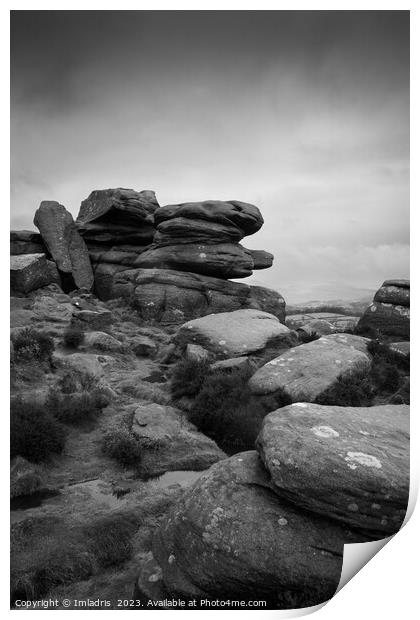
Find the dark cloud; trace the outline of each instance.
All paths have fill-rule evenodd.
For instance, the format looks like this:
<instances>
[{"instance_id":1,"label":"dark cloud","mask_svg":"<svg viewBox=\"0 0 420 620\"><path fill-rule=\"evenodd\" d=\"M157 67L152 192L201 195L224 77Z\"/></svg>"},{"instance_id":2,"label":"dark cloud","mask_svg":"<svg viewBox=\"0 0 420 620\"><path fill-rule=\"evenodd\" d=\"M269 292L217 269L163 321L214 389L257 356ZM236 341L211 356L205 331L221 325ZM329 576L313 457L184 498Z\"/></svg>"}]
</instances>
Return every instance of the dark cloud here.
<instances>
[{"instance_id":1,"label":"dark cloud","mask_svg":"<svg viewBox=\"0 0 420 620\"><path fill-rule=\"evenodd\" d=\"M94 188L117 186L156 189L161 203L210 198L235 198L256 203L263 212L267 224L247 245L264 248L276 254L275 268L257 274L259 280L295 295L301 281L302 297L311 283L347 281L348 287L374 287L385 277L404 275L408 272L409 11L233 11L13 11L12 16L12 225L30 227L34 210L42 199L58 199L76 215L81 200Z\"/></svg>"}]
</instances>

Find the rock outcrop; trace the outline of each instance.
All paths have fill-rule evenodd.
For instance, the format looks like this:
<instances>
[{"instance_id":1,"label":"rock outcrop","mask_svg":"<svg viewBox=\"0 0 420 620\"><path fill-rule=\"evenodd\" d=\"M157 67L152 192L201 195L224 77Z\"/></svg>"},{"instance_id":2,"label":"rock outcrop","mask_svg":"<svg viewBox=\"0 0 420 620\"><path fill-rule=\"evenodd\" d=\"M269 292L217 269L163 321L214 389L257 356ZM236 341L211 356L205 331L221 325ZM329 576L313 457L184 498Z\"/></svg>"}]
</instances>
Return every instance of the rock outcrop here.
<instances>
[{"instance_id":1,"label":"rock outcrop","mask_svg":"<svg viewBox=\"0 0 420 620\"><path fill-rule=\"evenodd\" d=\"M89 290L93 287L93 273L87 248L75 225L73 218L64 206L54 201L43 201L35 214L34 223L40 231L43 241L59 270L64 288L71 290L75 288L85 288Z\"/></svg>"},{"instance_id":2,"label":"rock outcrop","mask_svg":"<svg viewBox=\"0 0 420 620\"><path fill-rule=\"evenodd\" d=\"M285 323L291 329L305 328L311 325L312 322L319 321L325 322L329 324L332 331L326 333L336 333L345 332L354 329L359 320L359 317L353 316L349 316L335 313L319 312L311 313L289 314L287 315Z\"/></svg>"},{"instance_id":3,"label":"rock outcrop","mask_svg":"<svg viewBox=\"0 0 420 620\"><path fill-rule=\"evenodd\" d=\"M284 391L294 402L313 402L323 391L332 386L340 375L353 372L357 369L370 368L370 357L367 351L368 339L357 336L346 334L334 334L322 337L317 340L290 349L285 353L264 365L250 378L249 385L253 394L260 395L272 394L280 390Z\"/></svg>"},{"instance_id":4,"label":"rock outcrop","mask_svg":"<svg viewBox=\"0 0 420 620\"><path fill-rule=\"evenodd\" d=\"M283 297L277 292L267 289L186 272L171 270L149 269L137 269L118 272L113 278L100 280L100 289L99 293L101 297L123 297L136 308L140 316L146 320L153 320L166 325L183 323L189 320L214 313L227 312L247 308L267 310L281 321L285 318L285 303Z\"/></svg>"},{"instance_id":5,"label":"rock outcrop","mask_svg":"<svg viewBox=\"0 0 420 620\"><path fill-rule=\"evenodd\" d=\"M369 328L375 329L387 336L399 336L403 338L409 339L410 323L410 280L386 280L375 295L374 300L368 307L358 323L358 328L362 330Z\"/></svg>"},{"instance_id":6,"label":"rock outcrop","mask_svg":"<svg viewBox=\"0 0 420 620\"><path fill-rule=\"evenodd\" d=\"M265 252L250 251L242 247L238 242L245 236L255 233L264 223L259 209L253 205L237 201L209 201L168 205L157 210L154 217L157 230L152 246L137 259L136 266L143 268L173 269L222 278L240 278L250 276L254 267L254 259L260 269L272 265L272 256Z\"/></svg>"},{"instance_id":7,"label":"rock outcrop","mask_svg":"<svg viewBox=\"0 0 420 620\"><path fill-rule=\"evenodd\" d=\"M59 275L54 263L46 260L45 254L23 254L10 257L10 284L12 291L24 293L28 293L38 288L46 286L52 283L60 283Z\"/></svg>"},{"instance_id":8,"label":"rock outcrop","mask_svg":"<svg viewBox=\"0 0 420 620\"><path fill-rule=\"evenodd\" d=\"M181 411L173 407L150 403L136 407L132 425L132 432L136 435L142 446L142 466L149 476L156 476L168 471L187 470L200 471L206 469L216 462L225 458L225 453L210 439L201 433L190 423L186 420Z\"/></svg>"},{"instance_id":9,"label":"rock outcrop","mask_svg":"<svg viewBox=\"0 0 420 620\"><path fill-rule=\"evenodd\" d=\"M285 499L304 509L341 522L346 525L363 531L371 539L379 539L396 533L400 528L405 517L409 491L409 405L391 405L368 407L347 407L325 406L301 402L276 410L266 416L257 443L257 449L270 475L280 499Z\"/></svg>"},{"instance_id":10,"label":"rock outcrop","mask_svg":"<svg viewBox=\"0 0 420 620\"><path fill-rule=\"evenodd\" d=\"M340 579L344 543L364 541L362 536L353 533L338 523L300 511L276 495L269 477L255 451L237 454L214 465L186 490L164 520L153 541L153 555L158 564L155 573L155 581L160 581L161 593L166 592L184 599L205 598L245 599L258 597L267 601L267 608L305 607L327 601L334 593ZM141 596L145 589L141 586L145 575L141 574L135 591Z\"/></svg>"},{"instance_id":11,"label":"rock outcrop","mask_svg":"<svg viewBox=\"0 0 420 620\"><path fill-rule=\"evenodd\" d=\"M263 351L267 347L276 345L280 346L290 338L290 330L273 315L259 310L249 309L241 309L236 311L213 314L192 320L181 326L175 336L174 341L183 351L188 344L195 344L200 345L220 358L227 358L239 357Z\"/></svg>"}]
</instances>

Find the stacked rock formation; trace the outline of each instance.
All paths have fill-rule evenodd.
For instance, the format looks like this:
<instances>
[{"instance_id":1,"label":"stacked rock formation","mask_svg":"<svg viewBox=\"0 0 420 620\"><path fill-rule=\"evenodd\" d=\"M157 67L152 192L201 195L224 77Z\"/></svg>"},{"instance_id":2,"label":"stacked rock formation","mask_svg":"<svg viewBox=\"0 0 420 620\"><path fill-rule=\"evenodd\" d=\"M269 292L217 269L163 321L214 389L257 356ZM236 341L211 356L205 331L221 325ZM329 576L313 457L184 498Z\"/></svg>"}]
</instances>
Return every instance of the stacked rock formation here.
<instances>
[{"instance_id":1,"label":"stacked rock formation","mask_svg":"<svg viewBox=\"0 0 420 620\"><path fill-rule=\"evenodd\" d=\"M256 590L269 608L305 607L322 603L333 596L340 580L344 544L379 539L397 532L404 520L408 500L409 482L409 406L381 406L366 408L347 408L298 403L277 410L266 416L254 451L240 453L215 464L184 493L165 518L153 541L153 552L143 566L134 593L134 598L162 600L167 597L178 597L182 599L250 599Z\"/></svg>"},{"instance_id":2,"label":"stacked rock formation","mask_svg":"<svg viewBox=\"0 0 420 620\"><path fill-rule=\"evenodd\" d=\"M94 191L82 204L76 223L88 246L95 276L95 291L101 299L123 297L138 309L139 315L148 320L155 320L165 324L176 324L208 314L247 308L261 309L273 314L283 321L285 304L281 295L263 287L254 287L229 281L228 278L239 278L251 275L253 270L271 267L273 256L265 251L247 250L238 243L243 237L254 233L262 227L263 219L258 208L253 205L237 201L208 201L159 207L153 191L136 192L122 188Z\"/></svg>"},{"instance_id":3,"label":"stacked rock formation","mask_svg":"<svg viewBox=\"0 0 420 620\"><path fill-rule=\"evenodd\" d=\"M31 254L42 254L56 263L62 286L67 292L76 288L93 289L101 300L122 297L136 308L142 318L168 324L177 324L209 314L246 309L262 310L274 315L283 322L285 318L285 301L279 293L262 287L233 282L229 279L251 276L253 269L263 269L272 266L273 256L262 250L248 250L239 243L244 237L259 231L264 222L258 207L239 201L207 201L159 207L154 191L117 188L94 191L82 202L76 224L69 212L57 202L44 201L36 213L34 221L41 234L28 231L13 231L11 235L11 251L12 255ZM39 271L43 264L37 258L37 277L21 286L27 291L39 287L39 282L56 281L51 272L40 279ZM26 268L26 274L36 273Z\"/></svg>"},{"instance_id":4,"label":"stacked rock formation","mask_svg":"<svg viewBox=\"0 0 420 620\"><path fill-rule=\"evenodd\" d=\"M368 307L358 323L359 329L365 329L369 327L377 330L387 336L399 336L406 339L409 339L410 309L410 280L397 279L399 280L386 280L382 285L375 295L373 301Z\"/></svg>"},{"instance_id":5,"label":"stacked rock formation","mask_svg":"<svg viewBox=\"0 0 420 620\"><path fill-rule=\"evenodd\" d=\"M271 266L273 258L271 254L258 251L254 253L239 244L241 239L258 231L263 224L263 219L258 209L253 205L237 201L205 201L196 203L187 203L162 207L155 212L155 222L157 229L152 246L140 256L136 263L138 267L172 269L221 278L240 278L250 276L254 268L265 268Z\"/></svg>"}]
</instances>

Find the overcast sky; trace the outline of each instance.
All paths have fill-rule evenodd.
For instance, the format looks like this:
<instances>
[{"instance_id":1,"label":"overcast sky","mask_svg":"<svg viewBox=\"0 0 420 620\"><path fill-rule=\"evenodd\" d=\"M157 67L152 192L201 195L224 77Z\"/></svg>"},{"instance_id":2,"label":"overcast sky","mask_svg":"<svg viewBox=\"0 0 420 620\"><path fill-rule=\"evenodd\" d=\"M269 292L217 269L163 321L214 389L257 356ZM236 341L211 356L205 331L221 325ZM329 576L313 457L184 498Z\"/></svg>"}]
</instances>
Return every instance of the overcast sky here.
<instances>
[{"instance_id":1,"label":"overcast sky","mask_svg":"<svg viewBox=\"0 0 420 620\"><path fill-rule=\"evenodd\" d=\"M254 280L282 291L288 301L360 296L364 289L377 289L385 278L409 276L409 12L286 12L145 12L19 11L12 14L12 228L33 228L32 217L41 200L58 200L76 216L81 202L93 189L120 187L155 190L160 204L210 199L235 199L257 204L266 222L261 231L243 241L246 247L269 250L276 256L273 268L255 273Z\"/></svg>"}]
</instances>

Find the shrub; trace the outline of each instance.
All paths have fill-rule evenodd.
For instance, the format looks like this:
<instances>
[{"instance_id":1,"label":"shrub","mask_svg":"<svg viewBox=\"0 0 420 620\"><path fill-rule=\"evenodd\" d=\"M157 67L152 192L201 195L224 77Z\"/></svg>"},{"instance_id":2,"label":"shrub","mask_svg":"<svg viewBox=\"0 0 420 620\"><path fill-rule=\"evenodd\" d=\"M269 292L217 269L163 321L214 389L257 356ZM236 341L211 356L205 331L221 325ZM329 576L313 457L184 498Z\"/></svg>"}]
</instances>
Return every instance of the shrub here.
<instances>
[{"instance_id":1,"label":"shrub","mask_svg":"<svg viewBox=\"0 0 420 620\"><path fill-rule=\"evenodd\" d=\"M130 466L139 465L141 460L141 446L136 436L126 428L122 426L109 429L103 436L101 448L103 453L119 462L122 466Z\"/></svg>"},{"instance_id":2,"label":"shrub","mask_svg":"<svg viewBox=\"0 0 420 620\"><path fill-rule=\"evenodd\" d=\"M98 377L89 373L74 369L65 372L60 378L58 382L58 388L63 393L68 394L80 391L92 391L98 387Z\"/></svg>"},{"instance_id":3,"label":"shrub","mask_svg":"<svg viewBox=\"0 0 420 620\"><path fill-rule=\"evenodd\" d=\"M320 335L315 331L307 332L305 330L299 329L297 331L300 343L305 344L319 339Z\"/></svg>"},{"instance_id":4,"label":"shrub","mask_svg":"<svg viewBox=\"0 0 420 620\"><path fill-rule=\"evenodd\" d=\"M85 337L83 329L79 326L70 325L65 331L63 336L64 344L69 347L77 349L83 342Z\"/></svg>"},{"instance_id":5,"label":"shrub","mask_svg":"<svg viewBox=\"0 0 420 620\"><path fill-rule=\"evenodd\" d=\"M62 452L65 442L65 429L44 407L36 403L26 401L21 398L16 398L11 402L10 432L11 457L21 456L33 462L38 462L46 460L53 454L58 454Z\"/></svg>"},{"instance_id":6,"label":"shrub","mask_svg":"<svg viewBox=\"0 0 420 620\"><path fill-rule=\"evenodd\" d=\"M54 350L54 341L49 335L31 328L26 328L21 330L16 334L12 335L12 340L14 348L14 360L17 362L34 360L43 362L46 361L50 362L52 354Z\"/></svg>"},{"instance_id":7,"label":"shrub","mask_svg":"<svg viewBox=\"0 0 420 620\"><path fill-rule=\"evenodd\" d=\"M129 559L132 553L133 546L132 545L133 535L137 527L137 521L129 515L118 514L109 516L101 517L93 523L83 528L83 532L86 537L88 544L88 548L101 567L108 567L117 565Z\"/></svg>"},{"instance_id":8,"label":"shrub","mask_svg":"<svg viewBox=\"0 0 420 620\"><path fill-rule=\"evenodd\" d=\"M318 396L314 402L323 405L352 406L358 407L371 405L375 394L375 387L372 382L369 371L364 368L361 368L351 373L346 373L338 377L337 381Z\"/></svg>"},{"instance_id":9,"label":"shrub","mask_svg":"<svg viewBox=\"0 0 420 620\"><path fill-rule=\"evenodd\" d=\"M210 360L193 360L183 359L176 364L174 368L171 383L171 390L172 394L175 399L182 398L183 396L192 397L196 396L199 392L205 380L209 373L210 364Z\"/></svg>"},{"instance_id":10,"label":"shrub","mask_svg":"<svg viewBox=\"0 0 420 620\"><path fill-rule=\"evenodd\" d=\"M141 400L164 405L168 404L170 400L170 396L157 384L151 384L135 378L131 378L120 382L119 386L119 390Z\"/></svg>"},{"instance_id":11,"label":"shrub","mask_svg":"<svg viewBox=\"0 0 420 620\"><path fill-rule=\"evenodd\" d=\"M67 424L76 424L91 418L99 413L109 402L106 396L97 389L91 392L86 391L78 393L61 394L55 390L50 390L46 402L46 408L48 412L58 420Z\"/></svg>"},{"instance_id":12,"label":"shrub","mask_svg":"<svg viewBox=\"0 0 420 620\"><path fill-rule=\"evenodd\" d=\"M215 440L221 448L231 453L254 448L254 444L261 427L262 421L267 412L291 403L291 399L280 391L276 396L264 399L259 399L252 395L247 385L248 380L253 373L251 368L229 372L217 371L209 375L204 382L200 391L194 400L187 417L199 430Z\"/></svg>"}]
</instances>

